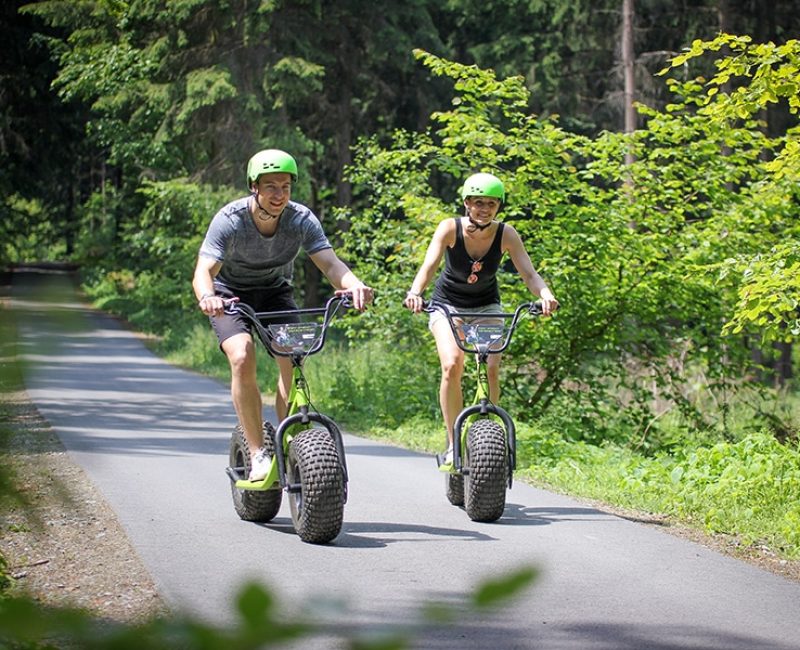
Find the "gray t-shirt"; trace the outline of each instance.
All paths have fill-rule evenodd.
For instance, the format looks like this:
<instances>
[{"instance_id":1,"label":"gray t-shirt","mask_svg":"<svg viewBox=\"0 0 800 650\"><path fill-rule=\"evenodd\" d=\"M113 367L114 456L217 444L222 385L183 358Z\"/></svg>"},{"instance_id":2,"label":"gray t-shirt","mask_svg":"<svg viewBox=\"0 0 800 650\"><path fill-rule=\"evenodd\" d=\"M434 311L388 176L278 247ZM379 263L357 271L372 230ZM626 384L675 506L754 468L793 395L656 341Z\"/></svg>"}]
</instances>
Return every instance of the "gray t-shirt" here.
<instances>
[{"instance_id":1,"label":"gray t-shirt","mask_svg":"<svg viewBox=\"0 0 800 650\"><path fill-rule=\"evenodd\" d=\"M250 196L233 201L224 207L213 217L200 250L200 255L222 262L222 268L214 281L232 290L265 289L275 289L292 285L293 263L301 247L308 255L331 247L318 219L310 209L298 203L290 201L281 216L276 232L271 236L265 236L258 231L249 209Z\"/></svg>"}]
</instances>

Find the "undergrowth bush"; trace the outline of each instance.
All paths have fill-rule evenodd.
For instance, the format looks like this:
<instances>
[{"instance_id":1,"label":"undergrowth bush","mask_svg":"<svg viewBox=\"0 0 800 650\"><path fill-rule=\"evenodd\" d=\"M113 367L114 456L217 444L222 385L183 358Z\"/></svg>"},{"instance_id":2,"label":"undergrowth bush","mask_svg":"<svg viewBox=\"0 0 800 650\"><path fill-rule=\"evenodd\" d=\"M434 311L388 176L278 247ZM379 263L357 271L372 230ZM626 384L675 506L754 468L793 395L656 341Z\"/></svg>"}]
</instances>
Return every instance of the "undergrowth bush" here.
<instances>
[{"instance_id":1,"label":"undergrowth bush","mask_svg":"<svg viewBox=\"0 0 800 650\"><path fill-rule=\"evenodd\" d=\"M369 430L380 426L393 427L420 416L432 419L438 416L439 366L432 351L390 346L378 341L371 340L328 348L319 355L309 360L306 368L316 401L337 419L346 420L351 426Z\"/></svg>"},{"instance_id":2,"label":"undergrowth bush","mask_svg":"<svg viewBox=\"0 0 800 650\"><path fill-rule=\"evenodd\" d=\"M573 494L598 499L624 507L669 515L683 521L703 527L708 532L735 535L745 544L763 543L791 558L800 557L800 443L782 444L769 433L753 433L736 442L719 442L710 446L681 448L671 455L663 454L645 457L627 448L613 445L598 446L566 441L560 435L524 427L518 433L518 457L523 476Z\"/></svg>"}]
</instances>

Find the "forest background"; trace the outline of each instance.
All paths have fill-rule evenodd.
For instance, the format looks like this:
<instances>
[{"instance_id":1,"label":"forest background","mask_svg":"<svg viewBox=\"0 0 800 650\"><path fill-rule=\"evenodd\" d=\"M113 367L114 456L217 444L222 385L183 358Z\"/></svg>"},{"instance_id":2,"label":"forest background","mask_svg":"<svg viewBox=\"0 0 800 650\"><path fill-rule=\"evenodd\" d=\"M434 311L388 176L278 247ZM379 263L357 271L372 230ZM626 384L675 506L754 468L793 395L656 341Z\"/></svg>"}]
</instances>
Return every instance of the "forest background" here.
<instances>
[{"instance_id":1,"label":"forest background","mask_svg":"<svg viewBox=\"0 0 800 650\"><path fill-rule=\"evenodd\" d=\"M423 321L400 307L436 223L459 212L459 184L471 171L492 171L504 180L509 196L500 218L514 224L563 307L554 318L521 328L504 360L503 403L518 421L520 475L553 488L674 518L792 558L800 556L800 409L796 382L800 261L798 206L800 74L800 20L791 1L461 0L258 2L242 0L4 2L0 102L0 262L66 261L79 266L84 289L97 305L124 317L170 359L225 378L226 370L189 286L194 259L210 218L226 201L245 194L245 161L260 148L283 148L297 157L301 174L292 196L313 208L344 259L378 292L374 308L345 322L337 350L316 368L326 388L315 400L352 430L421 449L436 450L444 443L437 405L438 364ZM331 290L302 255L296 269L298 295L305 305L319 304ZM500 274L507 307L530 298L509 267Z\"/></svg>"}]
</instances>

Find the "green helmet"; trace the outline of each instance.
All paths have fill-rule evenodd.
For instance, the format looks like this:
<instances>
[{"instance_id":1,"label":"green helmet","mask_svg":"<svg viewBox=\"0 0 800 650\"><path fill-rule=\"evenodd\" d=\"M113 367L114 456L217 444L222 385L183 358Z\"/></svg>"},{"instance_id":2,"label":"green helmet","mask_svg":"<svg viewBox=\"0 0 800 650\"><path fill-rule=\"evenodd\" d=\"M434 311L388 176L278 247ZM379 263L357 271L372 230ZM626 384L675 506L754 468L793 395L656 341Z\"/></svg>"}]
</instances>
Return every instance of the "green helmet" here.
<instances>
[{"instance_id":1,"label":"green helmet","mask_svg":"<svg viewBox=\"0 0 800 650\"><path fill-rule=\"evenodd\" d=\"M503 203L505 198L505 193L504 186L501 180L492 174L486 173L476 173L467 178L461 190L462 201L469 196L482 196L498 198Z\"/></svg>"},{"instance_id":2,"label":"green helmet","mask_svg":"<svg viewBox=\"0 0 800 650\"><path fill-rule=\"evenodd\" d=\"M280 172L289 173L292 177L293 182L297 182L298 170L295 159L289 154L281 150L273 149L266 149L258 152L250 158L247 167L247 175L248 187L256 182L260 175L267 173L273 173Z\"/></svg>"}]
</instances>

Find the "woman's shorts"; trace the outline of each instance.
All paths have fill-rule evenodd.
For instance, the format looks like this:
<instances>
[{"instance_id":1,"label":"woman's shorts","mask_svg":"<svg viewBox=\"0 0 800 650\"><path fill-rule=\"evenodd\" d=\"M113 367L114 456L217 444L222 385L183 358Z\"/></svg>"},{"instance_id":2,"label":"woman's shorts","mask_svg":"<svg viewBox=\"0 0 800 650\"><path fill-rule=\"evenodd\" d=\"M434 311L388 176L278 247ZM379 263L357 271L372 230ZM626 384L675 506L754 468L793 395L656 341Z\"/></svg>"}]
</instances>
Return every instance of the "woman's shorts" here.
<instances>
[{"instance_id":1,"label":"woman's shorts","mask_svg":"<svg viewBox=\"0 0 800 650\"><path fill-rule=\"evenodd\" d=\"M473 308L455 307L451 305L440 303L451 313L460 313L458 312L487 314L487 317L477 316L463 319L455 319L457 323L463 320L470 324L481 323L503 323L503 319L494 318L488 317L490 314L502 313L502 306L498 303ZM441 311L437 309L430 313L428 326L431 331L435 323L446 318Z\"/></svg>"},{"instance_id":2,"label":"woman's shorts","mask_svg":"<svg viewBox=\"0 0 800 650\"><path fill-rule=\"evenodd\" d=\"M238 290L234 292L231 289L215 286L216 294L224 299L238 297L240 301L250 306L257 312L287 311L299 309L293 298L293 290L291 286L275 289L254 290L244 291ZM242 314L224 314L220 316L210 316L209 320L221 346L225 340L237 334L244 333L251 333L251 324ZM300 317L294 316L280 317L280 322L298 322Z\"/></svg>"}]
</instances>

